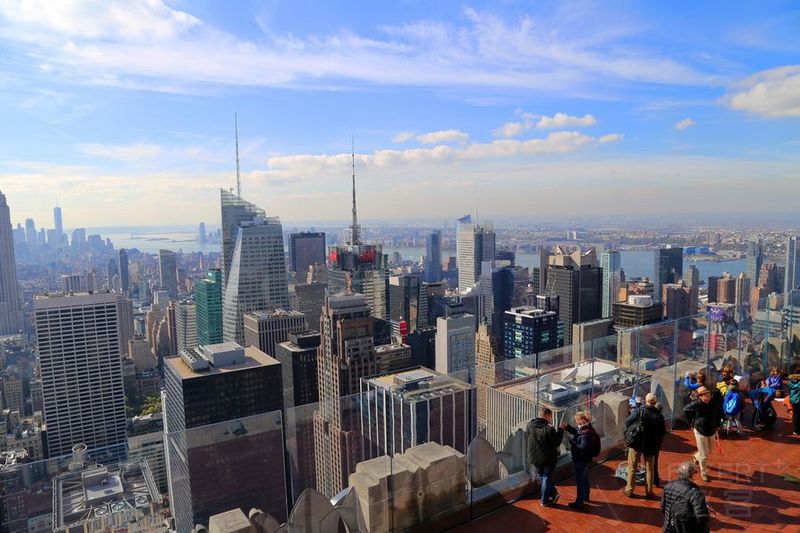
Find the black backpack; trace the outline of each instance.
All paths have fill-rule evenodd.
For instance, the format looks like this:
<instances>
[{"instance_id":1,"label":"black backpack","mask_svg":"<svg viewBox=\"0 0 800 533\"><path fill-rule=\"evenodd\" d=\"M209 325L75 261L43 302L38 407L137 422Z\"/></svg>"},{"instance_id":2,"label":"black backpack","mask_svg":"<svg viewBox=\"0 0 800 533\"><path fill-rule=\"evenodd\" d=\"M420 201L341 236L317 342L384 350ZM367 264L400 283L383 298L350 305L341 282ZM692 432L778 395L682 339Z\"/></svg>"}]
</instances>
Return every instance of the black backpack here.
<instances>
[{"instance_id":1,"label":"black backpack","mask_svg":"<svg viewBox=\"0 0 800 533\"><path fill-rule=\"evenodd\" d=\"M679 494L670 507L670 513L668 525L670 533L691 533L696 531L696 521L692 504L689 495L695 488L691 487Z\"/></svg>"},{"instance_id":2,"label":"black backpack","mask_svg":"<svg viewBox=\"0 0 800 533\"><path fill-rule=\"evenodd\" d=\"M644 431L645 431L643 418L644 412L644 407L639 407L639 411L638 416L635 422L625 428L623 437L626 446L636 449L642 445L644 437Z\"/></svg>"}]
</instances>

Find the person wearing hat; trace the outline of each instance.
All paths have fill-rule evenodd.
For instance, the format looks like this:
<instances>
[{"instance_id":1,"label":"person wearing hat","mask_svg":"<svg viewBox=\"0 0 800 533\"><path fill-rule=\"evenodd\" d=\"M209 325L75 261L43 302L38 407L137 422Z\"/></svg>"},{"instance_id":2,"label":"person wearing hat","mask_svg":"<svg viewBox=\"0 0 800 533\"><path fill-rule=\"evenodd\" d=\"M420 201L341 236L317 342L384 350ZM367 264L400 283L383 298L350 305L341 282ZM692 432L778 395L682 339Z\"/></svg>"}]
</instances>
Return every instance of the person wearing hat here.
<instances>
[{"instance_id":1,"label":"person wearing hat","mask_svg":"<svg viewBox=\"0 0 800 533\"><path fill-rule=\"evenodd\" d=\"M693 458L695 463L699 466L702 480L708 483L707 459L714 447L714 441L722 415L722 406L721 401L717 401L716 397L708 387L702 385L697 391L698 399L685 406L683 411L693 419L693 431L698 449Z\"/></svg>"}]
</instances>

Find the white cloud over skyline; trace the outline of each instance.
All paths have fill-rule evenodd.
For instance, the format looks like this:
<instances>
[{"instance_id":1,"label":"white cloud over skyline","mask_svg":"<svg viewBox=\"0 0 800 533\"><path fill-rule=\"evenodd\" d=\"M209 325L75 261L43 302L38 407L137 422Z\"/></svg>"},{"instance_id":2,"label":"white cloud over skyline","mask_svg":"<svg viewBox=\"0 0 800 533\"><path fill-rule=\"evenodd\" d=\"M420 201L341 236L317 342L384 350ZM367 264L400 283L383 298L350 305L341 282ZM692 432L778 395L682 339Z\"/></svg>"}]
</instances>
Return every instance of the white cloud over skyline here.
<instances>
[{"instance_id":1,"label":"white cloud over skyline","mask_svg":"<svg viewBox=\"0 0 800 533\"><path fill-rule=\"evenodd\" d=\"M695 125L697 123L691 118L687 117L675 123L674 128L679 131L684 130Z\"/></svg>"},{"instance_id":2,"label":"white cloud over skyline","mask_svg":"<svg viewBox=\"0 0 800 533\"><path fill-rule=\"evenodd\" d=\"M734 90L722 100L731 108L770 118L793 117L800 116L800 65L790 65L758 72L736 84Z\"/></svg>"}]
</instances>

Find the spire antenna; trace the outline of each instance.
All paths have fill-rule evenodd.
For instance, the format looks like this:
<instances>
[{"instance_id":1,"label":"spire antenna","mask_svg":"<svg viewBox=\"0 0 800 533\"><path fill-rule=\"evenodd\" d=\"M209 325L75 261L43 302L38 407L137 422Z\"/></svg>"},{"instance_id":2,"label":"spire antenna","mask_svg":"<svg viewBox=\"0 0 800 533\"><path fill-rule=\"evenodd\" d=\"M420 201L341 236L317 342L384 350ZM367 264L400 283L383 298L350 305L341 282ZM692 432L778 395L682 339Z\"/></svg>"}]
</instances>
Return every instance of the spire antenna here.
<instances>
[{"instance_id":1,"label":"spire antenna","mask_svg":"<svg viewBox=\"0 0 800 533\"><path fill-rule=\"evenodd\" d=\"M352 172L352 217L351 236L352 244L355 245L361 244L360 239L360 229L357 218L356 193L355 168L354 143L354 137L351 137L351 150Z\"/></svg>"},{"instance_id":2,"label":"spire antenna","mask_svg":"<svg viewBox=\"0 0 800 533\"><path fill-rule=\"evenodd\" d=\"M238 131L238 117L235 111L235 139L236 161L236 172L237 192L237 196L241 199L241 188L240 167L239 154Z\"/></svg>"}]
</instances>

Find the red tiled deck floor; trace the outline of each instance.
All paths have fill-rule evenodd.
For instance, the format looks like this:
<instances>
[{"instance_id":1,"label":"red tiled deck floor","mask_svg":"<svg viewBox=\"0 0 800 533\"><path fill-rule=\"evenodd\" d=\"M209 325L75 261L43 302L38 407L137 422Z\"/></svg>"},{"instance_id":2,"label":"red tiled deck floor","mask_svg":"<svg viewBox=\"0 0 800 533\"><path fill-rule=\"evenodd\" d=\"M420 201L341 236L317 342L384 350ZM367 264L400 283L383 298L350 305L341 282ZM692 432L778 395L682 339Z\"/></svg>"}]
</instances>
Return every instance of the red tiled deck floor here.
<instances>
[{"instance_id":1,"label":"red tiled deck floor","mask_svg":"<svg viewBox=\"0 0 800 533\"><path fill-rule=\"evenodd\" d=\"M782 405L776 405L779 417L774 430L757 432L746 429L743 437L722 437L722 456L716 448L709 460L710 482L704 483L697 474L695 481L703 489L712 512L711 531L775 531L800 532L800 485L783 480L783 473L800 477L800 436L792 436L789 417ZM591 497L593 502L577 512L565 505L575 499L575 480L571 478L557 484L561 499L556 507L542 508L537 497L530 496L453 530L455 533L490 532L570 531L583 533L598 532L646 532L661 531L663 518L660 509L661 488L656 490L659 501L644 500L644 486L637 486L632 500L621 492L624 483L614 477L614 470L622 460L620 456L590 470ZM692 433L688 430L677 430L667 436L659 460L659 467L662 483L675 478L675 469L680 462L687 460L696 450ZM742 420L750 421L749 412Z\"/></svg>"}]
</instances>

